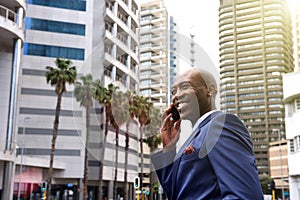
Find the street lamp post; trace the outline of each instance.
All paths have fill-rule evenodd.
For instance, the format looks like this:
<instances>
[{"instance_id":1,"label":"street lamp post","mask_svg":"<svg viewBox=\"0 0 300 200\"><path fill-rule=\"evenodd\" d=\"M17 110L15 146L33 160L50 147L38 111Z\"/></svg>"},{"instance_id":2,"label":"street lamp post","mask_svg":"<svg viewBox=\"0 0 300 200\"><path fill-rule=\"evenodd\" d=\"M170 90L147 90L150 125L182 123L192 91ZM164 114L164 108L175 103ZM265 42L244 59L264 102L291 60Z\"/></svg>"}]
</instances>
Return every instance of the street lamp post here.
<instances>
[{"instance_id":1,"label":"street lamp post","mask_svg":"<svg viewBox=\"0 0 300 200\"><path fill-rule=\"evenodd\" d=\"M23 138L22 136L23 140L21 150L21 155L20 166L19 177L18 192L18 200L20 200L21 184L22 177L23 165L23 160L24 148L25 144L24 139L26 127L25 126L25 121L28 119L30 119L30 117L25 117L23 120L23 130L22 134Z\"/></svg>"}]
</instances>

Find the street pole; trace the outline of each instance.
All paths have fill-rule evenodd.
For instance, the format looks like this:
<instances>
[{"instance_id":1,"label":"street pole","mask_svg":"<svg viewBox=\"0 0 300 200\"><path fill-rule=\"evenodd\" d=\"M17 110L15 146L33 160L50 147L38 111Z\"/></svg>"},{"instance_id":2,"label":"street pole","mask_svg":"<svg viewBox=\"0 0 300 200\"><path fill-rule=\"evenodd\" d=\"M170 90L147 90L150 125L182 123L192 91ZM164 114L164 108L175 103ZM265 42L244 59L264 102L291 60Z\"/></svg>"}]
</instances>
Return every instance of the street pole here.
<instances>
[{"instance_id":1,"label":"street pole","mask_svg":"<svg viewBox=\"0 0 300 200\"><path fill-rule=\"evenodd\" d=\"M23 160L24 148L25 144L24 139L26 127L25 126L25 121L28 119L30 119L30 117L25 117L23 121L23 127L22 138L23 140L21 150L21 157L20 164L19 177L18 192L18 200L20 200L21 184L22 178L23 164Z\"/></svg>"},{"instance_id":2,"label":"street pole","mask_svg":"<svg viewBox=\"0 0 300 200\"><path fill-rule=\"evenodd\" d=\"M159 200L162 200L162 197L163 189L161 185L159 185Z\"/></svg>"},{"instance_id":3,"label":"street pole","mask_svg":"<svg viewBox=\"0 0 300 200\"><path fill-rule=\"evenodd\" d=\"M282 196L282 200L284 200L284 188L283 173L282 161L282 157L281 142L281 134L279 129L277 129L279 140L279 147L280 159L281 175L281 184Z\"/></svg>"},{"instance_id":4,"label":"street pole","mask_svg":"<svg viewBox=\"0 0 300 200\"><path fill-rule=\"evenodd\" d=\"M272 200L275 200L275 191L276 190L272 189Z\"/></svg>"}]
</instances>

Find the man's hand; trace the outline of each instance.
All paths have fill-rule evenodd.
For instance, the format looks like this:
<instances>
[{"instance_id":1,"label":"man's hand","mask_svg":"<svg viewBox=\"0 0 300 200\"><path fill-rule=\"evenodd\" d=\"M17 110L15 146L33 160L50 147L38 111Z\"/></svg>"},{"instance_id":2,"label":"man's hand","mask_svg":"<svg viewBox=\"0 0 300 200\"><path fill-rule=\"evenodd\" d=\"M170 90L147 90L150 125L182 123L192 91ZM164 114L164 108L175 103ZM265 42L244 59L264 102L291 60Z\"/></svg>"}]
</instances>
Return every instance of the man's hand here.
<instances>
[{"instance_id":1,"label":"man's hand","mask_svg":"<svg viewBox=\"0 0 300 200\"><path fill-rule=\"evenodd\" d=\"M164 150L165 151L167 151L172 150L176 148L176 144L179 138L180 129L181 119L175 122L171 117L172 117L172 113L170 113L173 105L172 103L164 112L162 116L161 136L163 144Z\"/></svg>"}]
</instances>

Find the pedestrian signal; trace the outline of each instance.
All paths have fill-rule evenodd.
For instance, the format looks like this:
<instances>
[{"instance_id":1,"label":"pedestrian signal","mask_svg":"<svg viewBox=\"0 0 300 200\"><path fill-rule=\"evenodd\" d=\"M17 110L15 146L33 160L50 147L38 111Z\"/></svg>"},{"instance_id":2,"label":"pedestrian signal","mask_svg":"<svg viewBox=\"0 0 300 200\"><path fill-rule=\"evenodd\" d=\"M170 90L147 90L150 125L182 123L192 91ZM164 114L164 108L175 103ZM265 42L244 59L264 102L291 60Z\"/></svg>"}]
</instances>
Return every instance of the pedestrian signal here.
<instances>
[{"instance_id":1,"label":"pedestrian signal","mask_svg":"<svg viewBox=\"0 0 300 200\"><path fill-rule=\"evenodd\" d=\"M140 178L139 177L135 177L134 182L134 188L137 189L140 187Z\"/></svg>"},{"instance_id":2,"label":"pedestrian signal","mask_svg":"<svg viewBox=\"0 0 300 200\"><path fill-rule=\"evenodd\" d=\"M45 181L44 180L41 186L41 191L43 191L43 192L47 190L47 182Z\"/></svg>"}]
</instances>

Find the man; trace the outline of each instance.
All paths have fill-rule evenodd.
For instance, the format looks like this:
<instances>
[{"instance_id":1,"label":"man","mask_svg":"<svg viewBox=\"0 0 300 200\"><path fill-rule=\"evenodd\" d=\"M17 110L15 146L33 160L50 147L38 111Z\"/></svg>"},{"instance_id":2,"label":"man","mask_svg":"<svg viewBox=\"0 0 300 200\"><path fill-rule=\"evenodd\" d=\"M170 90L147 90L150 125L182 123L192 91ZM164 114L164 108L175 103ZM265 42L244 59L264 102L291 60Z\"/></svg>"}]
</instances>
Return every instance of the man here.
<instances>
[{"instance_id":1,"label":"man","mask_svg":"<svg viewBox=\"0 0 300 200\"><path fill-rule=\"evenodd\" d=\"M227 114L216 110L215 99L217 92L217 85L215 80L209 72L203 70L191 69L176 78L172 90L173 100L173 104L165 110L162 116L161 134L163 143L163 150L158 152L151 156L152 161L161 184L165 191L169 200L200 200L231 199L254 200L262 200L263 196L253 153L252 144L248 130L238 117L232 114ZM175 148L180 136L180 128L181 119L189 119L193 126L193 130L191 134L179 150ZM176 122L172 117L171 109L174 105L177 108L181 118Z\"/></svg>"}]
</instances>

